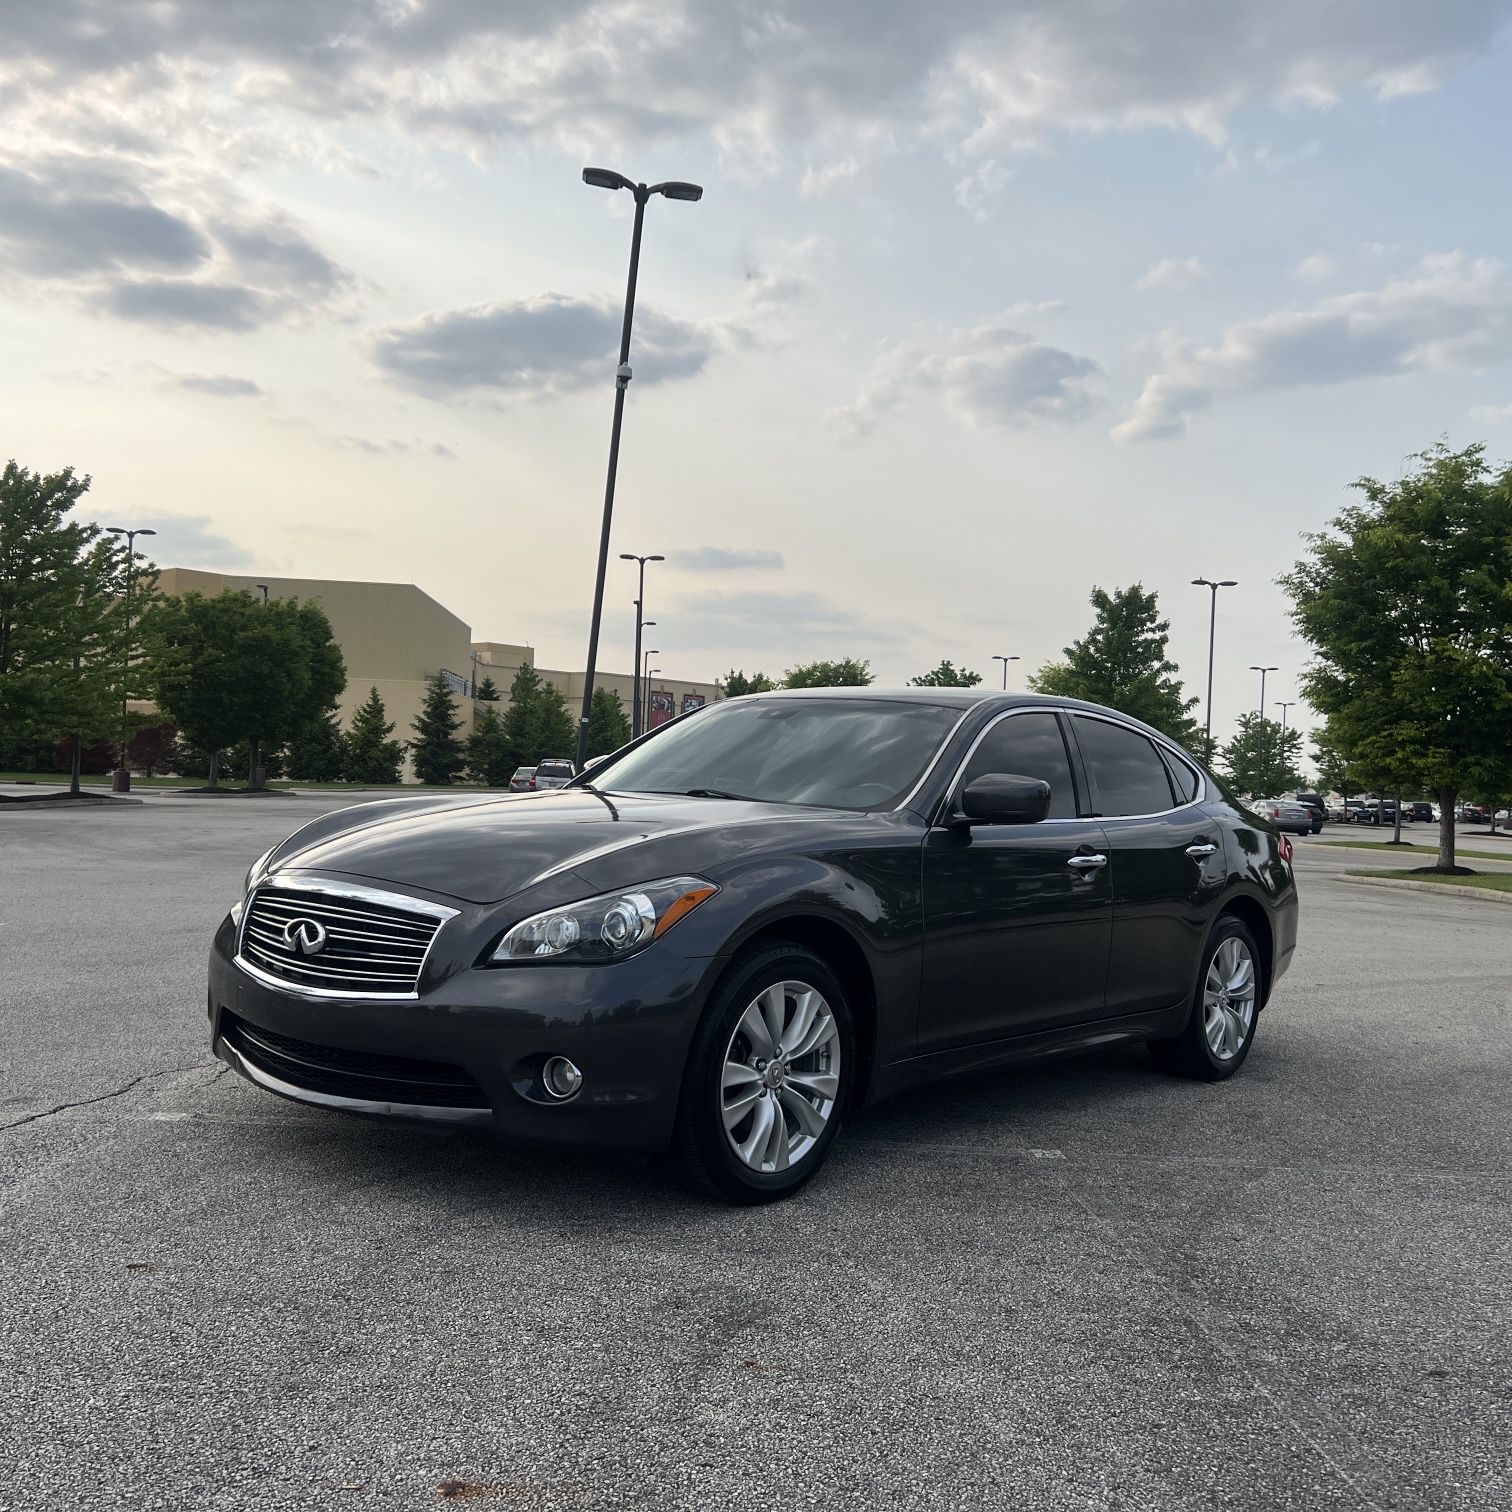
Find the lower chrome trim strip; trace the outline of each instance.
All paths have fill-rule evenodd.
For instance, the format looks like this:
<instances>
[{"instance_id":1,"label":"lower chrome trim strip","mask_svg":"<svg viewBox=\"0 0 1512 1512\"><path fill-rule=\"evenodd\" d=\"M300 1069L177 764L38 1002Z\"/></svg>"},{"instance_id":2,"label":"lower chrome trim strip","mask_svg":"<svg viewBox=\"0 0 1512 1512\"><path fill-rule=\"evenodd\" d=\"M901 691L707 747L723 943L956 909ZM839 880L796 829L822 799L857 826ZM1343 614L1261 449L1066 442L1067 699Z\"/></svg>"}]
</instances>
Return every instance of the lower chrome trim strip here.
<instances>
[{"instance_id":1,"label":"lower chrome trim strip","mask_svg":"<svg viewBox=\"0 0 1512 1512\"><path fill-rule=\"evenodd\" d=\"M348 1112L414 1120L486 1127L493 1124L492 1109L440 1107L352 1099L302 1088L276 1077L256 1066L222 1036L217 1035L213 1052L245 1078L264 1089L294 1101Z\"/></svg>"}]
</instances>

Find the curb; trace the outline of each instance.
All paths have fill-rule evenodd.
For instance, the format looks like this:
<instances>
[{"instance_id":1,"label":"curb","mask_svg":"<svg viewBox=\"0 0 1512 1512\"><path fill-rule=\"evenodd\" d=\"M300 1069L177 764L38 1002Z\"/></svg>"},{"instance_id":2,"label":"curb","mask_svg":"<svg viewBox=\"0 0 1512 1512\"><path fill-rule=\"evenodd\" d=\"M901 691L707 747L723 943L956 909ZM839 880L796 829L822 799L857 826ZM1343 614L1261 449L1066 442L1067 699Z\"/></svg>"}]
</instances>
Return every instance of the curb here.
<instances>
[{"instance_id":1,"label":"curb","mask_svg":"<svg viewBox=\"0 0 1512 1512\"><path fill-rule=\"evenodd\" d=\"M140 806L142 799L110 795L87 795L77 798L61 795L55 797L9 798L0 801L0 813L64 809L117 807L124 806Z\"/></svg>"},{"instance_id":2,"label":"curb","mask_svg":"<svg viewBox=\"0 0 1512 1512\"><path fill-rule=\"evenodd\" d=\"M1356 885L1376 886L1394 890L1408 890L1426 893L1451 895L1457 897L1467 897L1500 904L1512 905L1512 893L1453 884L1402 880L1374 877L1360 877L1341 872L1336 880Z\"/></svg>"}]
</instances>

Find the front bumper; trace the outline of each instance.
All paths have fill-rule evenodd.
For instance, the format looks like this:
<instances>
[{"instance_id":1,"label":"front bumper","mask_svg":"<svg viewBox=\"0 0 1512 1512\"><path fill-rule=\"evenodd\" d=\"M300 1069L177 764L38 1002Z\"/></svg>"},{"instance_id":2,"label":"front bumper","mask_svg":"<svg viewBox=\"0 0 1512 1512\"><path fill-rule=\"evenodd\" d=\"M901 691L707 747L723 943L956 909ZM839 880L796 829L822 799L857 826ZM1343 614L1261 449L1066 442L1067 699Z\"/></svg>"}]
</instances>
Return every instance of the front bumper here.
<instances>
[{"instance_id":1,"label":"front bumper","mask_svg":"<svg viewBox=\"0 0 1512 1512\"><path fill-rule=\"evenodd\" d=\"M208 1008L213 1054L261 1088L302 1103L368 1116L484 1128L511 1142L656 1151L669 1145L687 1052L713 960L677 956L658 943L627 961L598 966L534 965L477 969L469 956L428 970L415 999L387 1001L314 1000L254 978L235 963L236 931L228 917L218 932L210 955ZM568 1056L583 1072L582 1089L568 1102L550 1100L540 1085L539 1068L552 1055ZM406 1090L415 1076L428 1078L426 1097L416 1101ZM468 1087L455 1098L435 1085L437 1077Z\"/></svg>"}]
</instances>

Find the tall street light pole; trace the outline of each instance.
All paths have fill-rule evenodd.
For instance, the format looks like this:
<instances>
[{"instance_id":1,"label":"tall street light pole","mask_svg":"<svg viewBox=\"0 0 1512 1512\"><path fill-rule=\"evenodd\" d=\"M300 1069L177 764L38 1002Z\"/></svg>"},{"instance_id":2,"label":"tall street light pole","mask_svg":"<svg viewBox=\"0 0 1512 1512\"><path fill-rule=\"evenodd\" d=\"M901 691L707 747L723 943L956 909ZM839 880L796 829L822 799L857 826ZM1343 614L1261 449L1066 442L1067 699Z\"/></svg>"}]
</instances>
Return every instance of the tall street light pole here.
<instances>
[{"instance_id":1,"label":"tall street light pole","mask_svg":"<svg viewBox=\"0 0 1512 1512\"><path fill-rule=\"evenodd\" d=\"M139 536L154 536L156 531L150 528L127 529L120 527L108 527L108 533L126 538L125 614L126 625L121 706L121 725L122 735L117 769L113 776L112 788L117 792L130 791L130 778L127 760L129 739L128 688L133 649L133 626L131 616L131 603L134 574L134 540Z\"/></svg>"},{"instance_id":2,"label":"tall street light pole","mask_svg":"<svg viewBox=\"0 0 1512 1512\"><path fill-rule=\"evenodd\" d=\"M1260 673L1260 699L1258 707L1258 712L1261 718L1264 719L1265 691L1266 676L1270 671L1279 670L1274 666L1263 666L1251 665L1249 669Z\"/></svg>"},{"instance_id":3,"label":"tall street light pole","mask_svg":"<svg viewBox=\"0 0 1512 1512\"><path fill-rule=\"evenodd\" d=\"M1289 708L1295 706L1297 701L1276 701L1276 705L1282 710L1281 727L1283 733L1287 727L1287 712Z\"/></svg>"},{"instance_id":4,"label":"tall street light pole","mask_svg":"<svg viewBox=\"0 0 1512 1512\"><path fill-rule=\"evenodd\" d=\"M575 763L580 771L587 760L587 746L608 556L625 394L631 375L629 354L645 205L652 194L660 194L669 199L697 202L703 194L700 186L674 180L650 186L634 182L615 171L592 167L583 169L582 180L589 185L616 191L626 188L632 192L636 204L618 365L616 372L616 390L592 615Z\"/></svg>"},{"instance_id":5,"label":"tall street light pole","mask_svg":"<svg viewBox=\"0 0 1512 1512\"><path fill-rule=\"evenodd\" d=\"M1211 592L1209 662L1208 666L1204 755L1207 764L1211 765L1213 757L1212 724L1212 701L1216 623L1216 600L1218 589L1237 586L1237 580L1213 580L1198 578L1191 581L1193 585L1208 587Z\"/></svg>"},{"instance_id":6,"label":"tall street light pole","mask_svg":"<svg viewBox=\"0 0 1512 1512\"><path fill-rule=\"evenodd\" d=\"M1011 656L995 655L991 659L1002 662L1002 689L1006 692L1009 663L1020 659L1018 655Z\"/></svg>"},{"instance_id":7,"label":"tall street light pole","mask_svg":"<svg viewBox=\"0 0 1512 1512\"><path fill-rule=\"evenodd\" d=\"M633 669L633 684L632 738L638 738L641 733L640 708L640 677L643 628L657 622L643 621L645 566L648 561L664 561L665 557L659 554L641 555L630 553L620 553L620 560L634 561L639 564L638 596L635 601L636 617Z\"/></svg>"},{"instance_id":8,"label":"tall street light pole","mask_svg":"<svg viewBox=\"0 0 1512 1512\"><path fill-rule=\"evenodd\" d=\"M644 706L642 712L641 727L642 733L649 729L649 699L650 695L649 684L650 669L649 664L651 658L660 654L659 649L648 649L643 654L642 661L638 665L640 673L640 693Z\"/></svg>"}]
</instances>

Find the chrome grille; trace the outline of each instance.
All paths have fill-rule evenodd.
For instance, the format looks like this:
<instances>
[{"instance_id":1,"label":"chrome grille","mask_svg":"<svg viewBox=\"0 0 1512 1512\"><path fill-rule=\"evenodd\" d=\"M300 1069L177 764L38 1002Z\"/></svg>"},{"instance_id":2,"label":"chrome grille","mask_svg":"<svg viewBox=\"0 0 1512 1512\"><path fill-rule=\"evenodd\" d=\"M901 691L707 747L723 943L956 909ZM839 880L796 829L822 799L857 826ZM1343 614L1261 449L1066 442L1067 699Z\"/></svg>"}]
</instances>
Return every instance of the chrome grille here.
<instances>
[{"instance_id":1,"label":"chrome grille","mask_svg":"<svg viewBox=\"0 0 1512 1512\"><path fill-rule=\"evenodd\" d=\"M414 996L424 960L442 923L456 912L418 899L406 899L354 884L347 886L261 886L255 890L243 917L239 951L246 963L305 991L334 996ZM322 937L318 951L299 948L300 923L306 937Z\"/></svg>"}]
</instances>

